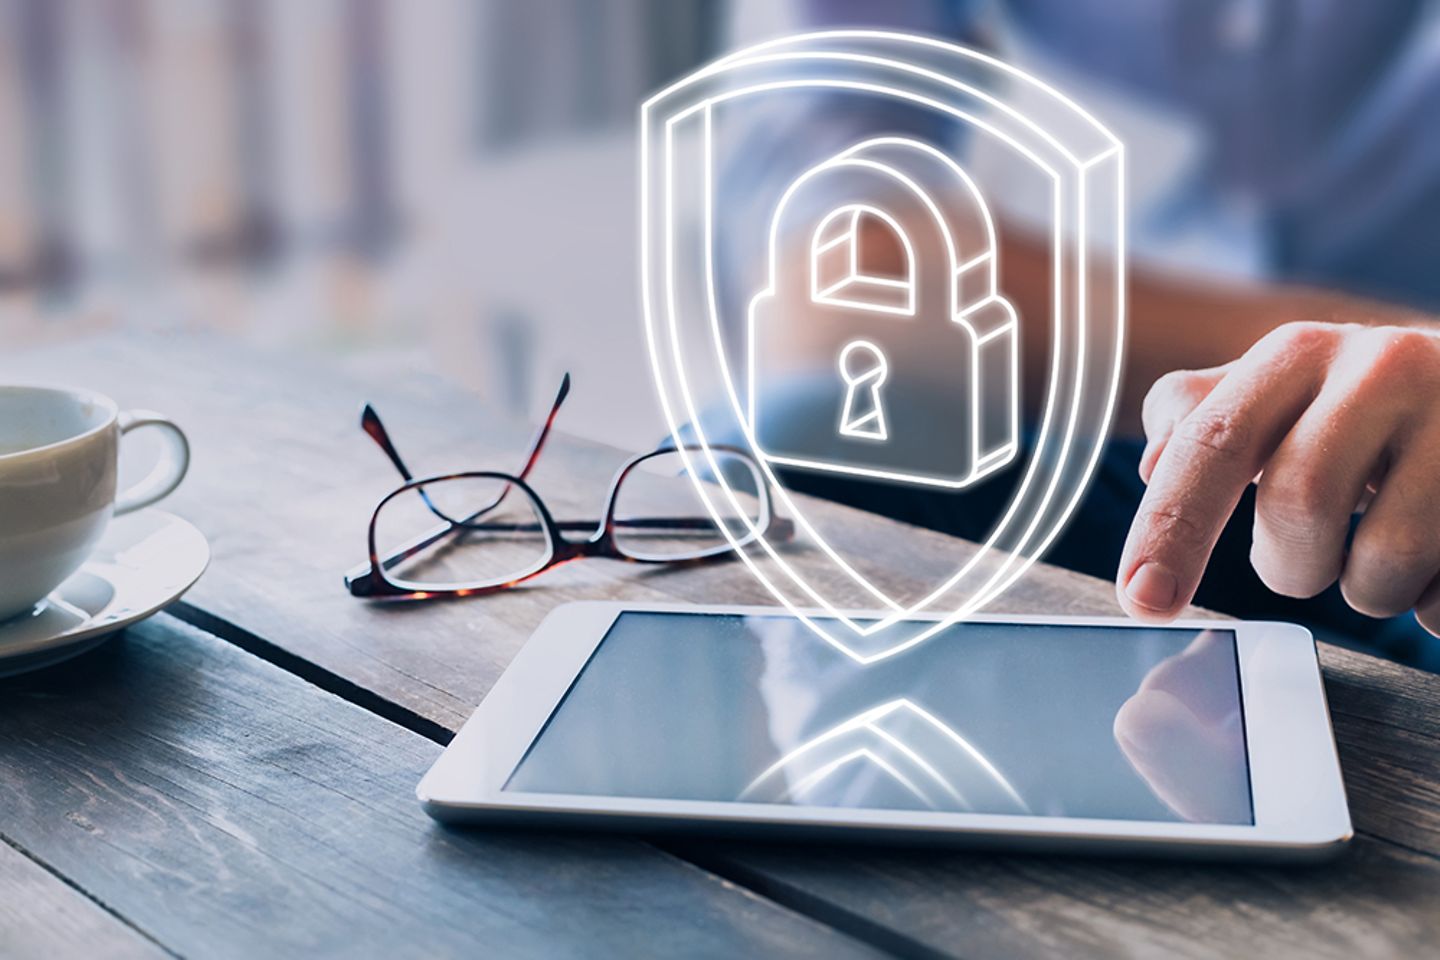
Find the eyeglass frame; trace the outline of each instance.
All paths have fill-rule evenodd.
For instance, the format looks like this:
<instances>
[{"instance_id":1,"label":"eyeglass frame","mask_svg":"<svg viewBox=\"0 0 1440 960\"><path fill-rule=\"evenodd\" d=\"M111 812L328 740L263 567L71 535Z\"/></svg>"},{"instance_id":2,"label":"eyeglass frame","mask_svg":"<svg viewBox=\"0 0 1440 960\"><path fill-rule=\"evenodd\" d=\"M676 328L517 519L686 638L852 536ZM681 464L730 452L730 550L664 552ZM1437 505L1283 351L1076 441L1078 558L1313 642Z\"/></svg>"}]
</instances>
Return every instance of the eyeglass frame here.
<instances>
[{"instance_id":1,"label":"eyeglass frame","mask_svg":"<svg viewBox=\"0 0 1440 960\"><path fill-rule=\"evenodd\" d=\"M361 427L384 451L406 482L381 499L372 513L367 535L369 559L348 571L343 580L352 597L392 600L491 595L523 583L566 563L588 558L605 558L645 564L683 566L728 559L761 537L783 542L794 538L794 522L775 514L771 489L758 463L749 452L730 445L668 445L628 459L613 476L608 489L601 520L556 520L545 502L526 480L537 461L570 389L571 377L565 373L549 414L533 438L521 472L471 471L414 478L395 448L377 413L369 403L362 408ZM617 544L616 528L634 524L683 530L717 526L710 517L616 519L618 493L626 477L648 460L677 452L705 451L736 455L748 464L758 483L759 515L744 536L689 555L674 557L646 556L624 552ZM535 567L511 579L494 583L421 585L408 581L397 582L388 576L387 571L447 536L463 534L465 530L488 529L474 525L475 519L497 509L513 488L528 497L548 542L546 556ZM386 503L413 490L444 523L380 557L377 541L377 523ZM466 479L499 481L505 485L492 502L460 521L443 515L425 495L425 486ZM595 532L582 541L568 538L564 533L591 529ZM488 525L490 531L517 525Z\"/></svg>"}]
</instances>

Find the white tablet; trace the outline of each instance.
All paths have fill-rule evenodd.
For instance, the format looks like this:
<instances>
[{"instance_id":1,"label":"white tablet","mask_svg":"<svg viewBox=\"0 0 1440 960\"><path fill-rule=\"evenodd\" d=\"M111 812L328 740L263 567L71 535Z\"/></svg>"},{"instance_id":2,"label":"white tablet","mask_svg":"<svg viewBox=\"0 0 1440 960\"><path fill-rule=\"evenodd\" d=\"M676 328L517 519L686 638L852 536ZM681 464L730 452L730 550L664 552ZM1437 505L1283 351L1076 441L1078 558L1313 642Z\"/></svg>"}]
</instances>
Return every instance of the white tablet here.
<instances>
[{"instance_id":1,"label":"white tablet","mask_svg":"<svg viewBox=\"0 0 1440 960\"><path fill-rule=\"evenodd\" d=\"M862 665L781 609L585 603L560 607L547 618L417 789L426 810L440 820L838 840L984 845L1039 850L1313 859L1339 850L1352 833L1313 640L1303 627L1274 622L1186 621L1160 628L1112 618L975 617L885 660Z\"/></svg>"}]
</instances>

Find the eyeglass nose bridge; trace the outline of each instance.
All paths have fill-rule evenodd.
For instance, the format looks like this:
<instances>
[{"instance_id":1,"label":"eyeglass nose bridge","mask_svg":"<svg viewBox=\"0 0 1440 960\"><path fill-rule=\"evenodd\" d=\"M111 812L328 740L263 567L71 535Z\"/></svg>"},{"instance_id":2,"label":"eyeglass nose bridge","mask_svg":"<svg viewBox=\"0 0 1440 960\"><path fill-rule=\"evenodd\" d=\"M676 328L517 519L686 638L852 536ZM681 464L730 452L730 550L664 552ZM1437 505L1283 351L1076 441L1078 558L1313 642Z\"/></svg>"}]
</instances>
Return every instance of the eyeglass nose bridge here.
<instances>
[{"instance_id":1,"label":"eyeglass nose bridge","mask_svg":"<svg viewBox=\"0 0 1440 960\"><path fill-rule=\"evenodd\" d=\"M596 557L614 557L618 555L613 530L608 522L602 521L592 532L585 536L572 538L566 535L561 526L557 524L553 538L554 562L560 563L572 560Z\"/></svg>"}]
</instances>

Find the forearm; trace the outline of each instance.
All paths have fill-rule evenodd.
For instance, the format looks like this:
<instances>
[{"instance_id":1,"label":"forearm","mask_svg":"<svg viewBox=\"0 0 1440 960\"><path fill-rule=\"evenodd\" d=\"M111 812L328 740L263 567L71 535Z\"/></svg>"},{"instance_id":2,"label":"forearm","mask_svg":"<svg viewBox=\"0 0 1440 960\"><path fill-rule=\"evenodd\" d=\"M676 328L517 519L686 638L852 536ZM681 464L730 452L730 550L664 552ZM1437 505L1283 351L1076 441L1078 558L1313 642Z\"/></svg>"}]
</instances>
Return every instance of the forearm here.
<instances>
[{"instance_id":1,"label":"forearm","mask_svg":"<svg viewBox=\"0 0 1440 960\"><path fill-rule=\"evenodd\" d=\"M1249 284L1184 277L1141 266L1131 268L1128 279L1126 356L1115 432L1127 436L1141 436L1140 412L1145 395L1159 377L1174 370L1196 370L1218 366L1236 359L1272 330L1290 322L1311 321L1373 325L1423 325L1435 329L1435 319L1407 308L1322 290L1289 286ZM1048 241L1010 226L1003 233L999 250L1000 286L1021 316L1023 372L1029 410L1038 410L1044 400L1039 391L1048 380L1051 297L1051 265ZM822 357L835 353L823 325L801 323L789 325L787 357ZM905 272L898 248L867 233L861 240L862 267L878 275L900 276ZM917 354L908 367L925 370L929 348L922 337L899 345ZM787 257L792 270L808 269L808 251L797 249ZM921 248L916 254L924 263L942 254ZM803 317L804 305L790 303L784 309Z\"/></svg>"},{"instance_id":2,"label":"forearm","mask_svg":"<svg viewBox=\"0 0 1440 960\"><path fill-rule=\"evenodd\" d=\"M1285 323L1297 321L1343 322L1370 325L1435 325L1434 319L1414 310L1319 289L1198 280L1143 267L1132 267L1129 275L1127 349L1116 431L1127 436L1140 435L1140 407L1148 390L1160 376L1177 369L1204 369L1235 360L1265 335ZM1002 245L1003 287L1023 318L1043 317L1049 315L1049 246L1026 236L1008 238ZM1048 324L1023 322L1027 383L1046 383L1044 367L1048 357Z\"/></svg>"}]
</instances>

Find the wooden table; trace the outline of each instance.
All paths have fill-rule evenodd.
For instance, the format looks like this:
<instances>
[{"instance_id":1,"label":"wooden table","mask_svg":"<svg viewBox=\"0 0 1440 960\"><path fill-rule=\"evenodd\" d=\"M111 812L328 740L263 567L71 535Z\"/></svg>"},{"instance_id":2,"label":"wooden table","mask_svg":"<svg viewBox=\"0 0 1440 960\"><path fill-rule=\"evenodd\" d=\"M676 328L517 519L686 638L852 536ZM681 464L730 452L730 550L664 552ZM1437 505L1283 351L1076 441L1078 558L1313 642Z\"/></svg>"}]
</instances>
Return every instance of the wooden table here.
<instances>
[{"instance_id":1,"label":"wooden table","mask_svg":"<svg viewBox=\"0 0 1440 960\"><path fill-rule=\"evenodd\" d=\"M0 357L0 378L80 383L177 418L193 438L194 468L168 507L205 530L215 554L211 569L184 601L71 664L0 683L0 954L108 956L468 955L473 956L903 955L968 957L1091 956L1435 956L1440 949L1440 678L1327 646L1321 653L1358 838L1340 861L1308 869L1017 857L931 851L771 846L452 830L431 824L413 798L415 783L552 605L582 598L766 602L760 588L740 564L652 575L603 560L561 568L535 588L475 602L383 608L357 602L342 591L339 574L361 556L367 512L395 479L355 424L359 401L374 400L409 457L421 470L512 464L529 428L491 420L473 400L432 380L398 371L384 386L218 340L150 340L100 339ZM535 484L564 511L594 512L597 486L623 458L618 452L563 436L547 454ZM1113 613L1110 584L1039 567L1004 602L1013 611ZM888 550L903 542L907 572L955 557L958 542L832 505L814 506L845 518L847 534Z\"/></svg>"}]
</instances>

